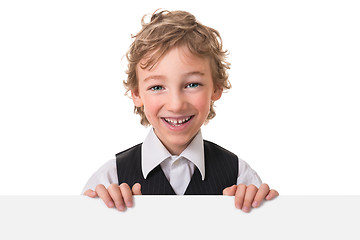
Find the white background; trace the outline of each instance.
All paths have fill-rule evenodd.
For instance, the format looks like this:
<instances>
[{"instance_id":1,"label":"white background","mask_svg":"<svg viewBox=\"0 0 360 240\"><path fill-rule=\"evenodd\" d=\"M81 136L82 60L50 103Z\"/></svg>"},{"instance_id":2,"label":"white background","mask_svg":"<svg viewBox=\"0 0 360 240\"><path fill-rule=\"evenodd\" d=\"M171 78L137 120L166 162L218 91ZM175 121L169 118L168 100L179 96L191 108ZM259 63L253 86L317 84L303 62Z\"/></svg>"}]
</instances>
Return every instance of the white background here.
<instances>
[{"instance_id":1,"label":"white background","mask_svg":"<svg viewBox=\"0 0 360 240\"><path fill-rule=\"evenodd\" d=\"M225 47L230 53L229 60L232 64L230 78L233 88L216 103L217 116L202 129L204 138L213 141L235 153L250 164L258 173L264 181L284 195L301 194L359 194L360 124L360 9L358 1L303 1L167 1L15 1L0 1L0 194L79 194L90 175L118 152L142 141L149 130L139 125L139 117L132 113L133 107L131 100L125 96L122 82L125 78L126 58L122 59L131 42L131 34L136 34L140 29L140 19L144 14L153 12L158 8L186 10L194 14L200 22L220 31Z\"/></svg>"}]
</instances>

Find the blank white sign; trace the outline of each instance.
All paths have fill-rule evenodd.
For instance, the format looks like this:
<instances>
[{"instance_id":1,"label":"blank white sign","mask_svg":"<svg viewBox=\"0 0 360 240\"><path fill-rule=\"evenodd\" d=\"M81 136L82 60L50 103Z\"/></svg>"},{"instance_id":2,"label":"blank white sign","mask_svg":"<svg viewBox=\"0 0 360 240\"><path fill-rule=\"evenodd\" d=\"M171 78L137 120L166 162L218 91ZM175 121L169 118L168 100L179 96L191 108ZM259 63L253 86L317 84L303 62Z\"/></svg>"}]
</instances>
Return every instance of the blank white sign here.
<instances>
[{"instance_id":1,"label":"blank white sign","mask_svg":"<svg viewBox=\"0 0 360 240\"><path fill-rule=\"evenodd\" d=\"M360 209L359 205L360 196L281 196L274 200L264 203L259 209L254 209L248 214L234 208L234 197L216 196L135 196L135 207L124 212L120 212L114 209L108 209L100 199L93 199L83 196L0 196L0 239L7 239L169 239L278 239L359 239L360 235L358 228Z\"/></svg>"}]
</instances>

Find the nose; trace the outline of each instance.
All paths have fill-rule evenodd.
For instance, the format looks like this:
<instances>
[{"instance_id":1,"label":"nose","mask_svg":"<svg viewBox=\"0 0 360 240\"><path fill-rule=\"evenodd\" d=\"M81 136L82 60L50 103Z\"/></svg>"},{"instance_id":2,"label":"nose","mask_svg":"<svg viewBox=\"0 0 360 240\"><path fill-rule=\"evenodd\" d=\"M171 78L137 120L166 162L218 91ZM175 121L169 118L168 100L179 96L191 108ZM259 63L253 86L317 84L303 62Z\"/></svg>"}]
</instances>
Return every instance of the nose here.
<instances>
[{"instance_id":1,"label":"nose","mask_svg":"<svg viewBox=\"0 0 360 240\"><path fill-rule=\"evenodd\" d=\"M180 92L174 91L169 94L169 96L167 100L167 110L171 112L175 112L179 113L180 112L185 108L186 104L186 100L184 95Z\"/></svg>"}]
</instances>

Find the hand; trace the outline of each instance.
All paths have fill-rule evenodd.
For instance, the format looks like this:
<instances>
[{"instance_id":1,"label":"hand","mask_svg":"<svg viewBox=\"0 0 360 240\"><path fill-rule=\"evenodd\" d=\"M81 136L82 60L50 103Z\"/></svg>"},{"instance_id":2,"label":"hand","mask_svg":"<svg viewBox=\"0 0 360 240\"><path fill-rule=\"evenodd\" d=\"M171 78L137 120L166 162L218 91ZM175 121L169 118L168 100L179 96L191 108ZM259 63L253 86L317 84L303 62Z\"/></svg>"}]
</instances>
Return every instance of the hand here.
<instances>
[{"instance_id":1,"label":"hand","mask_svg":"<svg viewBox=\"0 0 360 240\"><path fill-rule=\"evenodd\" d=\"M277 191L273 189L270 190L269 186L267 184L263 184L258 188L254 185L250 185L248 186L241 184L237 185L234 185L223 190L223 195L231 196L235 196L235 208L241 209L245 212L249 212L252 207L256 208L259 207L264 199L269 200L273 199L279 195Z\"/></svg>"},{"instance_id":2,"label":"hand","mask_svg":"<svg viewBox=\"0 0 360 240\"><path fill-rule=\"evenodd\" d=\"M133 200L132 195L141 195L141 185L138 183L134 184L131 190L128 184L122 183L120 186L116 184L112 184L106 189L104 185L100 184L96 186L95 191L89 189L84 192L84 195L94 198L99 196L109 208L113 208L114 206L120 211L125 211L127 207L133 207Z\"/></svg>"}]
</instances>

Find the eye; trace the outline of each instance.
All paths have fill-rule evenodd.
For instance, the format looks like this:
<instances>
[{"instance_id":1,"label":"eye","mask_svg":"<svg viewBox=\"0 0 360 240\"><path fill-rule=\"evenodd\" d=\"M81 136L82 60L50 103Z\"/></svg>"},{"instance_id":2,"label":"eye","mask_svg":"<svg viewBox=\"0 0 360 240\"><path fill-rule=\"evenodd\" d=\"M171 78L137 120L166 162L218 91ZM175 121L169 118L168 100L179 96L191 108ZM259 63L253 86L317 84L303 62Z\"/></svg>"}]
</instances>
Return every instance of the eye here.
<instances>
[{"instance_id":1,"label":"eye","mask_svg":"<svg viewBox=\"0 0 360 240\"><path fill-rule=\"evenodd\" d=\"M201 85L198 83L191 83L187 85L186 88L195 88Z\"/></svg>"},{"instance_id":2,"label":"eye","mask_svg":"<svg viewBox=\"0 0 360 240\"><path fill-rule=\"evenodd\" d=\"M163 87L161 86L154 86L149 89L153 91L158 91L163 90Z\"/></svg>"}]
</instances>

